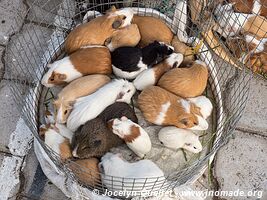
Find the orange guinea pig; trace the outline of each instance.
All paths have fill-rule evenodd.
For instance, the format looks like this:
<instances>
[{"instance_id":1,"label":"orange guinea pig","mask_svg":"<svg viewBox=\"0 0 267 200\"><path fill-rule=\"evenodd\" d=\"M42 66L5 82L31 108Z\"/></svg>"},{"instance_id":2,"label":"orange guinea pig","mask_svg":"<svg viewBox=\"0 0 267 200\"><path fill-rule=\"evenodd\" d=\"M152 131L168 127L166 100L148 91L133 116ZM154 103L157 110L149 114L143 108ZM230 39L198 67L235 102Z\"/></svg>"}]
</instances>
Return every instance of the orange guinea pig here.
<instances>
[{"instance_id":1,"label":"orange guinea pig","mask_svg":"<svg viewBox=\"0 0 267 200\"><path fill-rule=\"evenodd\" d=\"M208 128L208 124L206 120L202 116L200 107L197 107L194 103L190 101L177 96L157 86L151 86L142 91L138 98L138 103L141 110L146 120L157 125L162 125L166 126L173 125L179 128L183 128L195 130L205 130Z\"/></svg>"},{"instance_id":2,"label":"orange guinea pig","mask_svg":"<svg viewBox=\"0 0 267 200\"><path fill-rule=\"evenodd\" d=\"M65 49L68 54L70 54L77 50L83 46L88 45L104 45L105 40L111 36L114 32L114 31L118 29L126 26L130 24L133 16L132 10L127 8L118 10L114 7L113 7L104 15L96 18L84 24L82 24L73 29L67 37L65 43Z\"/></svg>"},{"instance_id":3,"label":"orange guinea pig","mask_svg":"<svg viewBox=\"0 0 267 200\"><path fill-rule=\"evenodd\" d=\"M202 94L206 87L208 78L208 71L207 67L205 63L199 60L193 61L191 67L187 68L176 68L172 69L164 74L159 80L157 85L175 94L185 98L198 96Z\"/></svg>"},{"instance_id":4,"label":"orange guinea pig","mask_svg":"<svg viewBox=\"0 0 267 200\"><path fill-rule=\"evenodd\" d=\"M132 23L137 25L139 29L141 35L141 39L139 45L142 47L146 46L155 41L163 42L166 44L170 44L172 40L173 36L173 34L169 27L160 19L154 17L148 16L140 16L134 15L133 18Z\"/></svg>"}]
</instances>

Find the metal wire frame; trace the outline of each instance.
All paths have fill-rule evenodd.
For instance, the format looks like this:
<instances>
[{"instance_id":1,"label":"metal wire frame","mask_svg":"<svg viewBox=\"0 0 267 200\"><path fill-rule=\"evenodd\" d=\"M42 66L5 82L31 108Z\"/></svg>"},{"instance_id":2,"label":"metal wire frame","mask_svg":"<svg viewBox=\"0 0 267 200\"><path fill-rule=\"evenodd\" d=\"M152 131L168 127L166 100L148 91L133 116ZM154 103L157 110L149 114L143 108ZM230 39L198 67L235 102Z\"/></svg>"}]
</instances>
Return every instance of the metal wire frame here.
<instances>
[{"instance_id":1,"label":"metal wire frame","mask_svg":"<svg viewBox=\"0 0 267 200\"><path fill-rule=\"evenodd\" d=\"M25 21L22 28L17 34L12 36L7 48L5 57L6 65L6 70L5 78L12 81L11 88L14 97L23 116L29 127L45 151L58 168L76 181L78 181L69 165L75 165L74 169L83 171L91 177L93 172L87 169L83 169L72 162L64 163L60 160L58 155L47 146L43 142L38 136L39 113L38 109L43 89L40 84L40 80L45 70L47 64L57 58L63 50L64 39L73 27L82 22L83 12L78 8L86 1L73 2L75 1L65 0L63 4L50 0L41 5L37 0L33 4L46 12L42 19L37 22L38 18L34 12L30 14L35 16ZM216 137L216 133L224 133L219 136L217 136L208 155L193 162L187 168L170 175L163 181L155 181L150 186L149 183L152 180L145 178L141 180L136 179L128 180L118 177L110 177L112 181L108 188L115 188L119 187L121 182L130 183L132 187L130 191L140 190L144 189L146 183L151 187L150 190L161 190L165 191L177 186L188 182L205 167L211 156L219 150L228 140L245 107L246 101L248 97L251 74L245 68L241 61L236 64L243 69L241 71L233 67L221 67L221 59L214 60L216 70L212 69L210 73L214 72L218 81L217 83L212 82L211 87L219 86L225 89L222 96L214 92L215 101L228 101L223 106L226 112L221 123L217 124L217 130L212 134ZM208 21L205 15L201 15L201 13L210 9L210 4L201 8L200 17L197 23L191 21L186 23L180 21L175 14L176 10L167 13L170 19L175 19L184 25L189 36L195 36L202 38L204 33L211 27L213 21ZM97 1L90 1L92 4L84 10L96 10L104 13L107 6L116 5L123 8L125 2L117 1L104 1L96 6ZM144 3L141 1L135 1L130 5L136 7L138 12L140 8L148 8L139 12L138 14L158 16L147 12L149 8L158 8L157 2ZM91 189L97 188L101 193L108 187L98 180L93 186L85 186ZM179 30L180 26L165 18L165 22L170 26L176 34ZM52 14L56 19L54 23L47 23L47 17ZM40 27L51 30L51 35L47 35L43 32L38 30ZM227 83L226 81L227 76L233 76ZM32 11L29 7L28 14ZM211 52L215 48L209 48ZM218 37L222 40L222 35ZM15 19L17 24L20 22ZM202 22L205 26L201 27ZM216 110L219 109L217 104ZM12 27L14 31L16 27ZM228 92L231 88L231 93ZM199 10L199 8L194 9Z\"/></svg>"}]
</instances>

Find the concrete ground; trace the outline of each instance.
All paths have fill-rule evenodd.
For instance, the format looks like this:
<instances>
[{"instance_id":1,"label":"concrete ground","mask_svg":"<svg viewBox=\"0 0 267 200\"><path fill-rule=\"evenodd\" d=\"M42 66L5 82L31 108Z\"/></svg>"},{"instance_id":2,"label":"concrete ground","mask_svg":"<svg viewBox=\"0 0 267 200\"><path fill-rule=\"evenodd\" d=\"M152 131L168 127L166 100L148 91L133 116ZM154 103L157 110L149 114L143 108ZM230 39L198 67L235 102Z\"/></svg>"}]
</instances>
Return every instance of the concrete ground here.
<instances>
[{"instance_id":1,"label":"concrete ground","mask_svg":"<svg viewBox=\"0 0 267 200\"><path fill-rule=\"evenodd\" d=\"M39 30L40 33L49 35L51 31L45 26L45 22L48 23L54 18L44 9L40 9L32 4L33 0L0 0L0 76L1 80L0 85L0 110L1 114L0 127L0 200L11 199L22 199L65 200L66 198L62 192L49 181L43 173L33 151L32 144L32 136L21 118L11 94L10 87L14 82L6 77L4 73L8 70L6 67L8 63L14 61L5 58L11 53L7 46L12 47L17 41L15 40L26 34L24 30L25 26L32 27ZM251 90L246 109L234 132L233 136L225 146L221 148L216 157L213 168L213 179L209 183L207 171L195 184L195 188L199 190L216 189L216 190L265 191L261 200L267 200L267 93L267 81L256 76L251 83ZM260 199L255 196L253 197L236 197L212 198L215 199L239 200L250 199ZM42 19L44 23L40 26L35 22L30 21L33 15L37 21ZM27 13L26 11L29 6L33 7L32 11ZM39 0L41 3L46 1Z\"/></svg>"}]
</instances>

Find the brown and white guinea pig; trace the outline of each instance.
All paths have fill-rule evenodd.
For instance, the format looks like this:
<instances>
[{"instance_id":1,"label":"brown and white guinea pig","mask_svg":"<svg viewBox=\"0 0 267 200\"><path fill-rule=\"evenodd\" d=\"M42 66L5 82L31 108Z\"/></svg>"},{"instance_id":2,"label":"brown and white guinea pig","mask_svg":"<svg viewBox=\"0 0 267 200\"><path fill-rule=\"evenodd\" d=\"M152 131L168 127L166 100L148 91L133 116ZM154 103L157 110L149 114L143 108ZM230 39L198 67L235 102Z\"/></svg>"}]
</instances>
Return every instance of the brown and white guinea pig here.
<instances>
[{"instance_id":1,"label":"brown and white guinea pig","mask_svg":"<svg viewBox=\"0 0 267 200\"><path fill-rule=\"evenodd\" d=\"M204 91L206 87L208 78L208 71L207 67L205 63L199 60L195 60L191 65L191 67L187 68L176 68L169 71L164 74L159 80L157 85L175 94L184 98L193 97L195 97L201 95Z\"/></svg>"},{"instance_id":2,"label":"brown and white guinea pig","mask_svg":"<svg viewBox=\"0 0 267 200\"><path fill-rule=\"evenodd\" d=\"M210 100L205 96L197 96L199 97L189 98L187 99L201 110L199 110L201 114L201 116L205 119L206 119L210 116L212 112L213 106Z\"/></svg>"},{"instance_id":3,"label":"brown and white guinea pig","mask_svg":"<svg viewBox=\"0 0 267 200\"><path fill-rule=\"evenodd\" d=\"M68 163L69 168L70 168L79 181L88 186L94 187L97 185L101 184L101 179L100 172L98 167L99 161L97 158L90 158L88 159L83 159L73 160L72 162Z\"/></svg>"},{"instance_id":4,"label":"brown and white guinea pig","mask_svg":"<svg viewBox=\"0 0 267 200\"><path fill-rule=\"evenodd\" d=\"M193 153L198 153L202 151L202 145L200 141L199 140L199 136L195 134L194 133L193 131L185 129L181 129L174 126L168 126L161 129L158 134L159 139L163 145L169 148L175 149L176 150L181 148L189 151Z\"/></svg>"},{"instance_id":5,"label":"brown and white guinea pig","mask_svg":"<svg viewBox=\"0 0 267 200\"><path fill-rule=\"evenodd\" d=\"M179 53L172 53L171 55L161 62L151 68L147 69L143 71L137 76L133 82L133 83L136 88L136 89L141 91L147 87L154 85L155 85L163 74L172 68L174 68L179 67L183 60L183 55Z\"/></svg>"},{"instance_id":6,"label":"brown and white guinea pig","mask_svg":"<svg viewBox=\"0 0 267 200\"><path fill-rule=\"evenodd\" d=\"M117 135L124 140L127 145L135 154L141 158L144 158L146 154L150 152L151 148L151 141L149 136L147 132L139 125L135 123L126 117L124 116L119 119L118 118L111 120L112 126L112 132Z\"/></svg>"},{"instance_id":7,"label":"brown and white guinea pig","mask_svg":"<svg viewBox=\"0 0 267 200\"><path fill-rule=\"evenodd\" d=\"M250 68L255 72L262 73L260 72L267 73L267 38L264 38L260 40L258 40L249 35L247 35L245 36L248 43L251 43L255 45L253 46L256 46L255 50L250 52L245 58L246 65Z\"/></svg>"},{"instance_id":8,"label":"brown and white guinea pig","mask_svg":"<svg viewBox=\"0 0 267 200\"><path fill-rule=\"evenodd\" d=\"M111 65L111 57L108 48L101 46L89 46L82 48L70 55L66 57L51 64L48 64L48 72L43 76L42 80L42 84L47 87L51 87L65 83L71 82L72 80L76 79L85 75L94 74L111 74L112 70Z\"/></svg>"},{"instance_id":9,"label":"brown and white guinea pig","mask_svg":"<svg viewBox=\"0 0 267 200\"><path fill-rule=\"evenodd\" d=\"M102 87L92 94L87 96L78 98L75 103L72 111L69 116L67 120L67 127L74 132L82 125L88 121L96 117L110 105L116 102L124 102L129 103L136 90L133 84L125 80L112 79L112 81Z\"/></svg>"},{"instance_id":10,"label":"brown and white guinea pig","mask_svg":"<svg viewBox=\"0 0 267 200\"><path fill-rule=\"evenodd\" d=\"M174 48L174 52L183 54L184 58L182 64L182 65L186 65L195 60L194 55L194 53L193 48L180 41L177 36L174 36L171 42L171 46L175 47Z\"/></svg>"},{"instance_id":11,"label":"brown and white guinea pig","mask_svg":"<svg viewBox=\"0 0 267 200\"><path fill-rule=\"evenodd\" d=\"M53 102L55 106L56 114L56 121L59 123L66 123L66 121L71 111L76 99L80 97L86 96L93 93L98 89L110 81L110 79L108 76L99 74L94 74L96 75L90 75L79 78L73 81L63 88L58 94L58 95L57 99Z\"/></svg>"},{"instance_id":12,"label":"brown and white guinea pig","mask_svg":"<svg viewBox=\"0 0 267 200\"><path fill-rule=\"evenodd\" d=\"M133 17L133 13L131 9L127 8L118 10L113 6L106 14L102 16L98 16L98 17L88 22L89 23L82 24L77 27L73 29L67 37L65 43L65 51L70 54L84 46L89 45L104 45L105 40L111 36L117 29L124 27L131 24L131 21Z\"/></svg>"},{"instance_id":13,"label":"brown and white guinea pig","mask_svg":"<svg viewBox=\"0 0 267 200\"><path fill-rule=\"evenodd\" d=\"M110 51L114 51L116 49L120 47L126 46L131 47L135 47L139 42L141 38L141 36L137 25L136 24L132 24L123 28L116 30L110 37L106 39L105 44L109 49Z\"/></svg>"},{"instance_id":14,"label":"brown and white guinea pig","mask_svg":"<svg viewBox=\"0 0 267 200\"><path fill-rule=\"evenodd\" d=\"M203 118L199 108L193 103L188 100L184 99L173 94L157 86L151 86L142 91L138 98L138 103L141 110L146 120L157 125L162 125L167 126L171 125L179 128L183 128L195 130L207 130L208 126L207 121Z\"/></svg>"},{"instance_id":15,"label":"brown and white guinea pig","mask_svg":"<svg viewBox=\"0 0 267 200\"><path fill-rule=\"evenodd\" d=\"M141 39L139 44L142 48L148 45L156 40L157 41L163 42L167 44L171 44L171 41L173 37L173 34L169 27L167 26L165 22L158 18L153 17L149 16L140 16L134 15L132 20L132 24L137 24L138 27L141 35Z\"/></svg>"},{"instance_id":16,"label":"brown and white guinea pig","mask_svg":"<svg viewBox=\"0 0 267 200\"><path fill-rule=\"evenodd\" d=\"M87 122L75 132L72 141L73 156L81 158L97 157L101 157L103 155L112 148L117 146L123 143L123 140L116 135L112 131L111 122L108 123L109 120L116 118L121 118L123 115L130 119L136 123L138 122L137 118L132 108L126 103L120 102L116 102L105 109L98 117Z\"/></svg>"},{"instance_id":17,"label":"brown and white guinea pig","mask_svg":"<svg viewBox=\"0 0 267 200\"><path fill-rule=\"evenodd\" d=\"M237 34L244 33L249 33L256 36L258 38L266 38L267 36L266 31L267 33L267 20L266 18L262 16L258 16L254 14L247 14L234 12L233 7L229 4L225 4L227 5L218 5L218 6L215 12L215 15L219 24L219 29L218 27L217 31L226 38L230 36L239 35Z\"/></svg>"},{"instance_id":18,"label":"brown and white guinea pig","mask_svg":"<svg viewBox=\"0 0 267 200\"><path fill-rule=\"evenodd\" d=\"M267 15L267 0L229 0L229 1L232 5L235 12L245 13L248 14L258 14L264 17L266 17Z\"/></svg>"},{"instance_id":19,"label":"brown and white guinea pig","mask_svg":"<svg viewBox=\"0 0 267 200\"><path fill-rule=\"evenodd\" d=\"M173 53L173 47L172 47L161 42L155 41L148 45L143 48L135 47L122 47L118 48L114 51L111 53L113 73L117 76L123 78L130 79L134 79L139 74L146 69L160 62L169 55Z\"/></svg>"},{"instance_id":20,"label":"brown and white guinea pig","mask_svg":"<svg viewBox=\"0 0 267 200\"><path fill-rule=\"evenodd\" d=\"M45 144L49 146L52 150L58 154L62 160L63 161L67 161L65 160L72 157L70 142L69 139L68 139L64 137L60 134L60 130L54 125L52 124L48 124L46 125L41 125L39 130L39 134L42 139L44 140Z\"/></svg>"}]
</instances>

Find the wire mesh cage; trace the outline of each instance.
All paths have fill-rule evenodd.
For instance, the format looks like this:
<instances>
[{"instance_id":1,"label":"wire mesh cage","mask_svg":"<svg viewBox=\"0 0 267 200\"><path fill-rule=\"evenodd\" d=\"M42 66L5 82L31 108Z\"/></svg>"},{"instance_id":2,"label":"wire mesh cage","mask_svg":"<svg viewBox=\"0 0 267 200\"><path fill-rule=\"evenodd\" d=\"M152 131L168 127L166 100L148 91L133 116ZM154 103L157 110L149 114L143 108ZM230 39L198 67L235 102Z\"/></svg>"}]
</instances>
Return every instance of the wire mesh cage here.
<instances>
[{"instance_id":1,"label":"wire mesh cage","mask_svg":"<svg viewBox=\"0 0 267 200\"><path fill-rule=\"evenodd\" d=\"M152 192L167 191L179 186L197 179L206 167L208 162L213 160L215 154L227 141L235 127L244 110L249 91L249 81L251 77L250 69L264 73L267 69L265 37L266 37L266 5L259 0L253 1L231 0L227 2L215 0L211 1L202 0L152 1L140 0L136 1L68 0L37 0L30 3L27 11L21 16L16 16L15 20L19 25L26 15L22 28L18 30L16 25L12 27L14 32L7 46L5 60L7 66L5 78L14 82L11 86L12 92L24 119L34 135L36 142L39 146L41 153L45 153L59 171L79 185L92 190L97 189L100 193L104 193L106 189L113 191L127 190L138 196L144 190ZM95 171L95 166L85 168L72 160L63 161L57 153L47 146L39 136L39 125L43 123L46 106L55 98L56 91L43 87L40 82L47 69L47 64L65 56L64 47L64 42L70 31L80 24L85 23L95 17L109 9L113 5L118 8L131 7L136 15L145 16L151 16L162 19L169 27L179 40L192 48L192 54L199 59L206 62L209 68L209 75L208 86L204 94L212 100L214 108L210 123L212 127L204 134L202 142L204 153L191 156L179 170L174 170L162 177L148 178L144 177L140 179L109 176L105 176L105 181L101 180L101 173ZM82 189L76 188L83 198L87 198ZM88 11L92 11L89 19L85 17ZM85 180L91 179L89 185ZM249 4L254 1L254 7Z\"/></svg>"}]
</instances>

